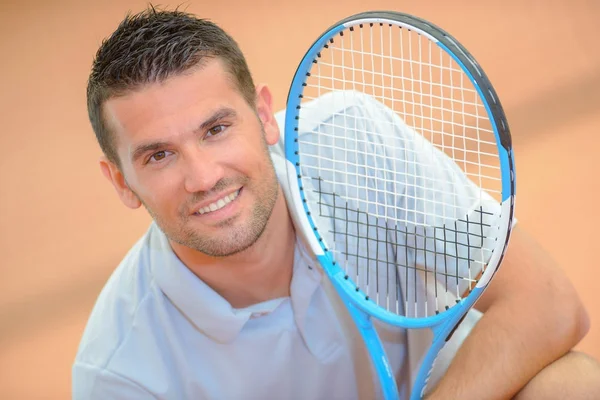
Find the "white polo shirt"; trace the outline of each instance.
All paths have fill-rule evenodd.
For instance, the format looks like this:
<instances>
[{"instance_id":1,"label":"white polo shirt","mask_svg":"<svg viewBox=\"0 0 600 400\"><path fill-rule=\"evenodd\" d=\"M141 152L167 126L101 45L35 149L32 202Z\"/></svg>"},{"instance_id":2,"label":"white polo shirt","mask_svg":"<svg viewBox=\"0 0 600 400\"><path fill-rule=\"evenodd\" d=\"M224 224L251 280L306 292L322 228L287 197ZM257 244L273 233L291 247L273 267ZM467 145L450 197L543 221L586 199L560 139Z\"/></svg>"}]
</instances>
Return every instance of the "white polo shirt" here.
<instances>
[{"instance_id":1,"label":"white polo shirt","mask_svg":"<svg viewBox=\"0 0 600 400\"><path fill-rule=\"evenodd\" d=\"M359 338L336 298L331 301L328 294L328 283L300 242L296 247L291 297L272 300L244 309L234 309L181 263L172 251L164 234L153 223L145 236L133 247L105 286L90 317L73 369L73 394L75 399L126 399L149 398L174 399L344 399L373 398L377 390L373 387L369 363ZM405 360L405 334L398 328L382 331L394 370L399 371Z\"/></svg>"},{"instance_id":2,"label":"white polo shirt","mask_svg":"<svg viewBox=\"0 0 600 400\"><path fill-rule=\"evenodd\" d=\"M243 309L236 309L192 273L174 254L163 232L153 222L148 231L129 252L105 285L90 316L73 367L73 399L303 399L371 399L380 397L380 391L371 372L371 364L359 334L347 312L328 281L300 240L296 244L290 297L271 300ZM401 398L408 398L412 380L431 337L428 331L407 331L375 322L398 382ZM438 379L479 314L474 311L453 338L452 343L438 361L432 379ZM270 149L279 179L287 196L287 179L282 143ZM325 100L314 109L324 116L331 105ZM284 112L279 112L276 116L283 133Z\"/></svg>"}]
</instances>

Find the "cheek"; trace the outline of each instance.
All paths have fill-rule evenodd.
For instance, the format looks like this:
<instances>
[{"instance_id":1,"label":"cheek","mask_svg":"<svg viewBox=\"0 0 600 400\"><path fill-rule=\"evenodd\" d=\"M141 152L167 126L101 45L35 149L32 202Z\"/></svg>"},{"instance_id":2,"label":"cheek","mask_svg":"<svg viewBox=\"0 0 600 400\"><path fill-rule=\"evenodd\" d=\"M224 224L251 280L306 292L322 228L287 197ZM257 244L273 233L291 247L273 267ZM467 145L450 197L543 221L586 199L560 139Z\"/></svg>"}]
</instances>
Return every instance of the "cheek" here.
<instances>
[{"instance_id":1,"label":"cheek","mask_svg":"<svg viewBox=\"0 0 600 400\"><path fill-rule=\"evenodd\" d=\"M239 168L245 170L250 175L254 175L258 172L262 172L270 168L271 162L267 144L263 141L262 132L254 135L249 135L235 147L233 146L229 149L230 153L228 159L234 161Z\"/></svg>"},{"instance_id":2,"label":"cheek","mask_svg":"<svg viewBox=\"0 0 600 400\"><path fill-rule=\"evenodd\" d=\"M154 173L146 175L140 182L141 191L138 194L150 209L151 207L155 213L170 214L178 212L178 207L180 206L181 180L179 174L174 171L160 171L160 173Z\"/></svg>"}]
</instances>

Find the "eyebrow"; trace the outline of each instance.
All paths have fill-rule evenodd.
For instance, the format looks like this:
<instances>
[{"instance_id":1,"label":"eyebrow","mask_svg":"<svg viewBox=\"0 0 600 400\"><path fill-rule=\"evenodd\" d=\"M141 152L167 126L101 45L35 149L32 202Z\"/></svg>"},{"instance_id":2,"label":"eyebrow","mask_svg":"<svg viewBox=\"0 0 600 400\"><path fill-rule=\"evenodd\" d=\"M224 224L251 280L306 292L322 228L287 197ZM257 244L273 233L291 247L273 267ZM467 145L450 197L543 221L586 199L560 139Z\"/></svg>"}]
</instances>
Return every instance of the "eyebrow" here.
<instances>
[{"instance_id":1,"label":"eyebrow","mask_svg":"<svg viewBox=\"0 0 600 400\"><path fill-rule=\"evenodd\" d=\"M225 119L231 119L237 116L236 112L233 108L227 107L222 107L214 112L210 117L201 124L197 131L203 131L211 127L219 121Z\"/></svg>"},{"instance_id":2,"label":"eyebrow","mask_svg":"<svg viewBox=\"0 0 600 400\"><path fill-rule=\"evenodd\" d=\"M214 112L211 116L201 123L198 129L194 130L194 133L202 132L211 127L219 121L228 118L235 118L237 115L236 111L232 108L226 107L222 107ZM135 162L145 154L149 152L158 150L169 146L171 142L161 141L156 142L144 143L137 145L131 154L132 161Z\"/></svg>"},{"instance_id":3,"label":"eyebrow","mask_svg":"<svg viewBox=\"0 0 600 400\"><path fill-rule=\"evenodd\" d=\"M155 151L161 148L168 146L169 142L153 142L151 143L138 145L133 152L131 158L134 163L145 154L152 151Z\"/></svg>"}]
</instances>

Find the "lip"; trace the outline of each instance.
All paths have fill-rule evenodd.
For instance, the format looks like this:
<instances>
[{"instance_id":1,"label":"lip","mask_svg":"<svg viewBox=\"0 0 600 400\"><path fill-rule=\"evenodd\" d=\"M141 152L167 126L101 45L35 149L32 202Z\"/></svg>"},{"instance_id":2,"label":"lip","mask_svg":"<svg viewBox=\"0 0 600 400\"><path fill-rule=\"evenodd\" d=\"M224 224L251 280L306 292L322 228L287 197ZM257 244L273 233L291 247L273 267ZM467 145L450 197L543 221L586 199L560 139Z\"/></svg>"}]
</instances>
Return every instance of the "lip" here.
<instances>
[{"instance_id":1,"label":"lip","mask_svg":"<svg viewBox=\"0 0 600 400\"><path fill-rule=\"evenodd\" d=\"M227 192L223 192L212 198L204 201L198 205L194 206L193 210L195 210L191 215L195 217L210 218L222 218L226 214L230 213L233 205L237 204L237 201L243 192L243 186L238 188ZM238 191L239 192L236 198L232 201L228 203L220 209L203 214L199 214L198 210L211 204Z\"/></svg>"}]
</instances>

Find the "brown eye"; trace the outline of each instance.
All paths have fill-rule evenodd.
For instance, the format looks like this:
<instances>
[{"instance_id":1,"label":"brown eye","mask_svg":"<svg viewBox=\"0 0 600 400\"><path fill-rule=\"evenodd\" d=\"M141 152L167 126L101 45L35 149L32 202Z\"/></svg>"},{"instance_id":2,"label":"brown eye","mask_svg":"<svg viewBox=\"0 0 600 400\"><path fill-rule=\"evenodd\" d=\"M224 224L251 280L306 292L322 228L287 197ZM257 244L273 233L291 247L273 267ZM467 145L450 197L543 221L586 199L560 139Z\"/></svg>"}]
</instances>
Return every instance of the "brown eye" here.
<instances>
[{"instance_id":1,"label":"brown eye","mask_svg":"<svg viewBox=\"0 0 600 400\"><path fill-rule=\"evenodd\" d=\"M168 151L159 151L155 153L148 159L148 163L158 163L162 161L168 157L168 156L172 153Z\"/></svg>"},{"instance_id":2,"label":"brown eye","mask_svg":"<svg viewBox=\"0 0 600 400\"><path fill-rule=\"evenodd\" d=\"M161 151L156 153L151 157L156 161L159 161L163 159L166 155L164 151Z\"/></svg>"},{"instance_id":3,"label":"brown eye","mask_svg":"<svg viewBox=\"0 0 600 400\"><path fill-rule=\"evenodd\" d=\"M209 129L208 132L211 136L217 135L221 133L225 130L225 126L223 125L218 125Z\"/></svg>"}]
</instances>

